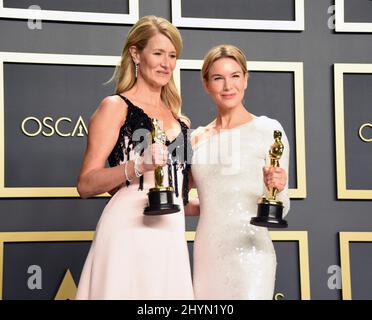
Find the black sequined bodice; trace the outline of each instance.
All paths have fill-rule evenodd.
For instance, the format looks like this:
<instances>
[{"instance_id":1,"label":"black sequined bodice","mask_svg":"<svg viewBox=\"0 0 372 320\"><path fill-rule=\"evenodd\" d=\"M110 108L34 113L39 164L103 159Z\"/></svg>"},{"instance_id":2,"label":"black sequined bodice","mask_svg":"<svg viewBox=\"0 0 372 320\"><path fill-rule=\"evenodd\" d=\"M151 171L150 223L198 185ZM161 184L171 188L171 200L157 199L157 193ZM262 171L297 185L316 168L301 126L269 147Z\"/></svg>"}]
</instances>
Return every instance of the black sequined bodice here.
<instances>
[{"instance_id":1,"label":"black sequined bodice","mask_svg":"<svg viewBox=\"0 0 372 320\"><path fill-rule=\"evenodd\" d=\"M127 117L123 125L120 129L119 135L116 143L108 158L109 165L112 167L119 165L121 162L130 160L130 152L133 150L140 155L142 155L147 145L143 133L151 134L152 125L151 118L141 108L134 105L129 99L122 95L118 95L125 101L128 107ZM169 184L175 191L176 197L178 195L177 170L181 169L183 176L183 198L185 205L188 201L188 171L190 170L191 156L192 149L189 137L187 133L188 127L184 122L178 119L181 129L179 135L172 141L166 140L166 146L168 146L170 157L168 163L168 174ZM143 190L143 175L140 179L139 189ZM141 132L138 136L134 136L136 132ZM129 181L125 181L127 186L130 184Z\"/></svg>"}]
</instances>

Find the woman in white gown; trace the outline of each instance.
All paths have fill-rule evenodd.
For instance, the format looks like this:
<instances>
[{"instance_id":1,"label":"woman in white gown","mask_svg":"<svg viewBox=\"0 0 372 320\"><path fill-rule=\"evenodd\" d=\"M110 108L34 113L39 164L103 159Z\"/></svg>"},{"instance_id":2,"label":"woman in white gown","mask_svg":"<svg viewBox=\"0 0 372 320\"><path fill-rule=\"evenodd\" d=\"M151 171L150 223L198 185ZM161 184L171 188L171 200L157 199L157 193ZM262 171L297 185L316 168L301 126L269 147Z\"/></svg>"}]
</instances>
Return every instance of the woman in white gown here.
<instances>
[{"instance_id":1,"label":"woman in white gown","mask_svg":"<svg viewBox=\"0 0 372 320\"><path fill-rule=\"evenodd\" d=\"M194 245L194 292L196 299L273 299L276 269L276 257L273 245L267 228L251 225L249 220L256 215L258 200L265 194L265 188L277 188L279 193L277 198L283 202L284 208L283 217L288 213L289 205L287 178L289 155L289 147L287 138L283 129L279 122L264 116L255 116L243 106L244 92L247 87L248 75L245 56L240 49L230 45L221 45L210 50L205 57L202 72L204 87L216 105L218 113L216 119L206 126L196 129L192 138L194 152L192 167L193 182L197 189L201 208L187 211L189 215L200 213ZM274 141L273 130L281 130L284 152L280 161L281 168L268 167L268 152Z\"/></svg>"}]
</instances>

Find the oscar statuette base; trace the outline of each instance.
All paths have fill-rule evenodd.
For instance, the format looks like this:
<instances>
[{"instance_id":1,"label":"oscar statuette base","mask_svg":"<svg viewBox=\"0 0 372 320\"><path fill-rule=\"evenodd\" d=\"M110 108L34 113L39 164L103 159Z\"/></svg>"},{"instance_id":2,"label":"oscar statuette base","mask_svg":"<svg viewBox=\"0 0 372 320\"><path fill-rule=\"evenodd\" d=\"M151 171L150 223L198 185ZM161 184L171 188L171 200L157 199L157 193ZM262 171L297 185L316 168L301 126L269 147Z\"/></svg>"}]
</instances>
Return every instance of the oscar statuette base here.
<instances>
[{"instance_id":1,"label":"oscar statuette base","mask_svg":"<svg viewBox=\"0 0 372 320\"><path fill-rule=\"evenodd\" d=\"M150 189L148 195L149 205L145 208L144 213L146 215L159 215L170 214L175 213L180 211L179 205L173 203L173 192L171 188L164 187L166 188L154 188Z\"/></svg>"},{"instance_id":2,"label":"oscar statuette base","mask_svg":"<svg viewBox=\"0 0 372 320\"><path fill-rule=\"evenodd\" d=\"M261 201L258 205L257 216L251 219L250 223L257 226L271 228L287 228L288 226L287 221L282 219L283 209L284 207L280 201L271 201L263 197Z\"/></svg>"}]
</instances>

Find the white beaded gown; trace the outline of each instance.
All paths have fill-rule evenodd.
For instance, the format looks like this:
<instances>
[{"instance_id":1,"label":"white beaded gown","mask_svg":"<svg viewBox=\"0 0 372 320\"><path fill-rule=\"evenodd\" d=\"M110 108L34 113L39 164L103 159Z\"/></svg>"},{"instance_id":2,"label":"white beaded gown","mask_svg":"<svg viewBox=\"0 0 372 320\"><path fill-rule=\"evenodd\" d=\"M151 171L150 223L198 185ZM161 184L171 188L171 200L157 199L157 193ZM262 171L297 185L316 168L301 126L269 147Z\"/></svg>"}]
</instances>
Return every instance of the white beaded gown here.
<instances>
[{"instance_id":1,"label":"white beaded gown","mask_svg":"<svg viewBox=\"0 0 372 320\"><path fill-rule=\"evenodd\" d=\"M288 141L284 131L279 122L264 116L260 116L236 128L222 131L211 136L194 147L192 166L192 173L196 186L200 203L200 214L194 243L193 274L194 295L196 299L257 299L272 300L274 292L276 268L276 257L273 245L267 228L250 225L251 218L256 216L258 200L264 195L266 189L263 182L263 167L269 163L268 151L274 142L273 131L279 129L282 133L282 141L284 145L284 151L279 165L288 173L289 151ZM289 207L288 187L279 194L277 199L283 202L284 208L283 217L287 214Z\"/></svg>"}]
</instances>

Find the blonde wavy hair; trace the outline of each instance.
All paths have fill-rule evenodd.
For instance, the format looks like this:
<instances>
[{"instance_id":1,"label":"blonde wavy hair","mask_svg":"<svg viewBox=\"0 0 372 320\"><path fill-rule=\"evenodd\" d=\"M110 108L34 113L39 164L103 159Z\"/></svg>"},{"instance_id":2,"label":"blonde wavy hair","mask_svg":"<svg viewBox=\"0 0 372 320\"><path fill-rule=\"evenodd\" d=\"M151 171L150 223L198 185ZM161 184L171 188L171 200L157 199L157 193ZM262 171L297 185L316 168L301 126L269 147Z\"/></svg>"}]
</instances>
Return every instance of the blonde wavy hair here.
<instances>
[{"instance_id":1,"label":"blonde wavy hair","mask_svg":"<svg viewBox=\"0 0 372 320\"><path fill-rule=\"evenodd\" d=\"M205 55L201 72L202 80L208 82L209 75L209 71L213 63L218 60L222 58L230 58L234 60L239 64L243 71L243 73L249 77L247 66L247 60L245 55L238 47L231 45L227 44L223 44L214 47L209 50L206 55Z\"/></svg>"},{"instance_id":2,"label":"blonde wavy hair","mask_svg":"<svg viewBox=\"0 0 372 320\"><path fill-rule=\"evenodd\" d=\"M151 15L140 18L134 26L130 29L122 51L120 64L116 68L112 79L115 79L116 85L115 91L118 93L124 92L129 90L136 84L135 70L135 66L130 53L129 48L134 45L140 52L145 48L150 38L160 33L167 37L172 43L176 50L176 57L179 58L183 49L182 39L179 30L167 20L163 18ZM185 120L190 125L190 120L185 116L181 114L181 107L182 101L174 81L173 74L170 80L161 90L161 98L165 105L169 108L176 119L181 119Z\"/></svg>"}]
</instances>

